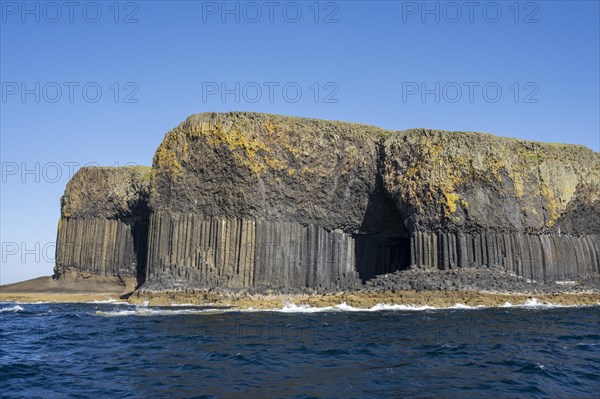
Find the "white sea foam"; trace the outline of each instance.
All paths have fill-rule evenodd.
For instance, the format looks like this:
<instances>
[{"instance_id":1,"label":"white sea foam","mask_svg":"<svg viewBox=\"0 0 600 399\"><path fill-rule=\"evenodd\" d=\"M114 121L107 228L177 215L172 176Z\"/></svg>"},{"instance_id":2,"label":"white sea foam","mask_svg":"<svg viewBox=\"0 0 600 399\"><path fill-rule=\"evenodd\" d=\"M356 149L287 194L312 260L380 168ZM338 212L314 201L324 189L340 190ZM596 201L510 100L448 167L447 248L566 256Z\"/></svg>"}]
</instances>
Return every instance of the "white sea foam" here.
<instances>
[{"instance_id":1,"label":"white sea foam","mask_svg":"<svg viewBox=\"0 0 600 399\"><path fill-rule=\"evenodd\" d=\"M478 305L472 306L459 303L456 304L451 306L450 305L449 309L485 309L490 307L488 306L482 305ZM442 309L444 308L440 308L438 309Z\"/></svg>"},{"instance_id":2,"label":"white sea foam","mask_svg":"<svg viewBox=\"0 0 600 399\"><path fill-rule=\"evenodd\" d=\"M285 302L282 308L270 309L266 310L276 311L284 313L313 313L325 311L334 309L332 307L323 307L321 308L317 307L313 307L309 305L305 304L296 305L295 303Z\"/></svg>"},{"instance_id":3,"label":"white sea foam","mask_svg":"<svg viewBox=\"0 0 600 399\"><path fill-rule=\"evenodd\" d=\"M531 298L526 301L523 305L519 305L522 307L529 308L562 308L585 307L590 305L582 305L572 304L574 305L555 304L548 302L540 302L535 298Z\"/></svg>"},{"instance_id":4,"label":"white sea foam","mask_svg":"<svg viewBox=\"0 0 600 399\"><path fill-rule=\"evenodd\" d=\"M415 305L394 304L380 303L382 304L377 304L367 310L370 311L412 311L431 310L435 310L436 308L432 306L424 305L419 306Z\"/></svg>"},{"instance_id":5,"label":"white sea foam","mask_svg":"<svg viewBox=\"0 0 600 399\"><path fill-rule=\"evenodd\" d=\"M122 309L110 311L103 311L97 310L94 314L101 316L158 316L180 315L207 314L215 314L222 313L227 310L211 308L207 309L176 309L154 308L143 306L136 306L136 309Z\"/></svg>"},{"instance_id":6,"label":"white sea foam","mask_svg":"<svg viewBox=\"0 0 600 399\"><path fill-rule=\"evenodd\" d=\"M14 305L16 306L0 308L0 313L16 312L23 311L24 309L24 308L18 305Z\"/></svg>"},{"instance_id":7,"label":"white sea foam","mask_svg":"<svg viewBox=\"0 0 600 399\"><path fill-rule=\"evenodd\" d=\"M545 369L545 365L542 364L538 362L535 367L539 369L543 370Z\"/></svg>"},{"instance_id":8,"label":"white sea foam","mask_svg":"<svg viewBox=\"0 0 600 399\"><path fill-rule=\"evenodd\" d=\"M297 305L290 302L285 302L281 308L269 309L256 309L250 308L240 311L257 312L305 313L334 312L366 312L389 311L415 311L438 310L473 310L494 308L496 306L476 305L473 306L460 303L445 307L437 307L426 305L416 305L396 304L380 303L368 308L359 308L351 306L344 302L335 306L319 307L315 307L305 304ZM556 308L564 308L588 306L590 305L567 305L555 304L544 302L539 302L537 298L532 298L521 304L511 304L510 301L496 307L501 308L529 308L533 309ZM599 304L590 306L598 306Z\"/></svg>"},{"instance_id":9,"label":"white sea foam","mask_svg":"<svg viewBox=\"0 0 600 399\"><path fill-rule=\"evenodd\" d=\"M136 306L135 309L118 309L110 311L96 311L95 315L106 316L156 316L179 315L208 314L215 314L231 312L268 312L291 313L312 313L335 312L370 312L399 310L416 311L437 309L431 306L417 306L388 304L382 303L366 309L351 306L344 302L334 306L318 307L314 307L307 304L302 304L298 305L291 302L285 302L281 308L261 309L248 308L246 309L238 309L200 308L176 309L185 305L180 304L171 308L154 308L146 306ZM463 305L457 308L470 308Z\"/></svg>"},{"instance_id":10,"label":"white sea foam","mask_svg":"<svg viewBox=\"0 0 600 399\"><path fill-rule=\"evenodd\" d=\"M125 305L134 305L127 302L121 301L116 300L110 297L106 300L101 300L89 301L85 303L94 304L106 304Z\"/></svg>"},{"instance_id":11,"label":"white sea foam","mask_svg":"<svg viewBox=\"0 0 600 399\"><path fill-rule=\"evenodd\" d=\"M135 309L118 309L111 311L96 311L95 315L108 316L165 316L169 315L218 314L232 312L273 312L293 314L297 313L301 314L314 313L339 312L368 312L391 311L416 311L439 310L473 310L493 308L489 306L481 305L472 306L459 303L446 307L435 307L427 305L413 305L380 303L368 308L359 308L349 305L345 302L333 306L317 307L306 304L296 304L292 302L284 302L281 308L257 309L251 307L246 309L210 308L199 308L198 305L174 304L169 308L161 307L154 308L146 305L143 306L135 305ZM532 298L521 304L512 304L508 301L497 307L502 308L521 308L540 309L583 306L581 305L561 305L539 302L537 298ZM183 307L188 307L190 306L196 306L195 308L177 309Z\"/></svg>"},{"instance_id":12,"label":"white sea foam","mask_svg":"<svg viewBox=\"0 0 600 399\"><path fill-rule=\"evenodd\" d=\"M600 305L600 302L595 305L571 305L555 304L548 302L541 302L536 298L531 298L526 300L523 304L513 304L509 302L505 302L502 306L501 304L500 307L505 308L526 308L537 309L560 308L584 307L589 306L596 306Z\"/></svg>"},{"instance_id":13,"label":"white sea foam","mask_svg":"<svg viewBox=\"0 0 600 399\"><path fill-rule=\"evenodd\" d=\"M297 305L291 302L285 302L282 308L264 309L249 309L249 311L262 312L269 312L292 313L314 313L344 311L361 311L362 309L355 308L349 305L344 302L340 304L334 306L318 307L314 307L307 304L303 304Z\"/></svg>"},{"instance_id":14,"label":"white sea foam","mask_svg":"<svg viewBox=\"0 0 600 399\"><path fill-rule=\"evenodd\" d=\"M297 305L293 303L285 302L282 308L268 309L261 310L253 309L249 309L246 311L256 311L254 312L266 311L286 313L308 313L331 312L367 312L390 311L421 311L428 310L451 309L475 309L482 308L482 306L469 306L461 304L457 304L446 308L438 308L426 305L416 305L394 304L383 303L377 304L369 308L359 308L349 305L345 302L334 306L320 307L315 307L305 304Z\"/></svg>"},{"instance_id":15,"label":"white sea foam","mask_svg":"<svg viewBox=\"0 0 600 399\"><path fill-rule=\"evenodd\" d=\"M263 311L270 311L286 313L314 313L325 312L348 311L346 312L355 311L365 311L365 309L356 308L348 305L344 302L334 306L318 307L314 307L310 305L306 304L297 305L291 302L285 302L282 308L267 309Z\"/></svg>"},{"instance_id":16,"label":"white sea foam","mask_svg":"<svg viewBox=\"0 0 600 399\"><path fill-rule=\"evenodd\" d=\"M522 306L525 307L539 307L546 304L544 304L540 303L537 299L538 298L531 298L527 300L526 301Z\"/></svg>"}]
</instances>

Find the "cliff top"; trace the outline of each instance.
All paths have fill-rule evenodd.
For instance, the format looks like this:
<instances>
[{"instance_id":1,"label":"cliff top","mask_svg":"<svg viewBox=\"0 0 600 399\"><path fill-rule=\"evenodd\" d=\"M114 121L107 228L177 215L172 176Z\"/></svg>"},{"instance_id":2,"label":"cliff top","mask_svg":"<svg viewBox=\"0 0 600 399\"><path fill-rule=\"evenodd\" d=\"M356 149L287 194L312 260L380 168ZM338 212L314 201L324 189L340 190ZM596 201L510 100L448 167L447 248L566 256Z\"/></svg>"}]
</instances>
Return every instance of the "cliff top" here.
<instances>
[{"instance_id":1,"label":"cliff top","mask_svg":"<svg viewBox=\"0 0 600 399\"><path fill-rule=\"evenodd\" d=\"M455 131L425 128L410 128L402 130L394 130L384 129L374 125L343 121L254 112L235 111L231 112L206 112L190 115L173 130L180 129L196 133L209 131L217 126L225 129L236 127L248 127L254 129L262 123L268 132L278 128L288 130L299 129L298 133L303 131L320 132L332 132L336 131L345 135L368 135L377 138L390 138L413 134L419 134L449 136L453 139L459 138L470 142L471 146L475 143L524 145L531 148L544 148L554 150L582 151L597 154L599 154L585 145L546 142L496 135L492 133L475 131ZM269 124L278 122L277 126Z\"/></svg>"},{"instance_id":2,"label":"cliff top","mask_svg":"<svg viewBox=\"0 0 600 399\"><path fill-rule=\"evenodd\" d=\"M362 124L247 112L205 113L192 115L166 135L154 156L151 209L181 212L196 212L211 216L241 216L293 221L356 232L371 220L384 221L393 207L407 227L421 229L455 228L464 229L495 228L524 231L544 231L554 229L569 205L598 207L598 187L600 183L600 154L580 145L543 143L474 132L452 132L426 129L388 130ZM577 231L575 222L571 220L569 230Z\"/></svg>"},{"instance_id":3,"label":"cliff top","mask_svg":"<svg viewBox=\"0 0 600 399\"><path fill-rule=\"evenodd\" d=\"M61 217L72 218L98 217L111 219L118 218L126 219L138 217L142 212L147 212L147 200L149 192L151 168L146 166L128 166L124 167L83 167L78 170L68 183L61 201Z\"/></svg>"},{"instance_id":4,"label":"cliff top","mask_svg":"<svg viewBox=\"0 0 600 399\"><path fill-rule=\"evenodd\" d=\"M600 154L580 145L542 143L475 132L453 132L425 129L393 131L362 124L246 112L194 114L167 134L155 153L152 167L81 168L70 181L61 200L63 217L80 218L93 217L131 219L147 211L192 212L208 216L243 217L296 222L352 232L423 230L474 230L489 229L532 232L562 231L577 234L597 231L600 218Z\"/></svg>"}]
</instances>

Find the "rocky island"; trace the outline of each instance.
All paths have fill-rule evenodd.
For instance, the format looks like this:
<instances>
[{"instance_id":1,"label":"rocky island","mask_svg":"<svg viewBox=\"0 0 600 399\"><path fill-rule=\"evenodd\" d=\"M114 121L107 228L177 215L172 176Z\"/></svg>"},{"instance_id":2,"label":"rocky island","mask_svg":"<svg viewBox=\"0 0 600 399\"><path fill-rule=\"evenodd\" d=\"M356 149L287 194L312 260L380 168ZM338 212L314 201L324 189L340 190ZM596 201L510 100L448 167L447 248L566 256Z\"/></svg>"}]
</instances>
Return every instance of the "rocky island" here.
<instances>
[{"instance_id":1,"label":"rocky island","mask_svg":"<svg viewBox=\"0 0 600 399\"><path fill-rule=\"evenodd\" d=\"M119 285L130 301L158 303L225 303L239 306L281 303L282 297L317 304L347 301L363 307L379 302L498 304L510 299L521 302L533 294L564 303L597 303L600 299L600 154L582 146L541 143L470 132L453 132L418 129L390 131L367 125L254 113L235 112L194 114L167 134L155 153L151 167L81 168L69 182L61 201L61 217L58 227L54 284L76 287L81 282ZM18 284L3 287L3 296L19 292Z\"/></svg>"}]
</instances>

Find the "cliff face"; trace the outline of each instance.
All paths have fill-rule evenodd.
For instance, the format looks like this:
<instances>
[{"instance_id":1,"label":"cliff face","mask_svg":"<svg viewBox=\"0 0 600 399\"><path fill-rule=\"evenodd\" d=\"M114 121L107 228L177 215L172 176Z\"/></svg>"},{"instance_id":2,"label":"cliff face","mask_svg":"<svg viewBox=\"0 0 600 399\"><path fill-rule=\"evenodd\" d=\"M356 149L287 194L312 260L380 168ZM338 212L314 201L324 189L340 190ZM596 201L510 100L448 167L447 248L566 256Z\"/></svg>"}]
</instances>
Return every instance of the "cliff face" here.
<instances>
[{"instance_id":1,"label":"cliff face","mask_svg":"<svg viewBox=\"0 0 600 399\"><path fill-rule=\"evenodd\" d=\"M411 232L411 263L446 269L461 267L498 267L538 281L563 280L598 272L600 193L600 158L598 154L582 146L537 143L476 133L430 131L421 129L395 133L385 141L383 176L385 188L398 208L404 209L404 219Z\"/></svg>"},{"instance_id":2,"label":"cliff face","mask_svg":"<svg viewBox=\"0 0 600 399\"><path fill-rule=\"evenodd\" d=\"M248 113L194 115L167 134L154 156L151 204L153 211L190 212L209 217L256 218L318 225L330 229L340 228L346 231L354 231L360 227L367 205L369 193L373 191L377 172L377 133L384 133L379 129L363 125Z\"/></svg>"},{"instance_id":3,"label":"cliff face","mask_svg":"<svg viewBox=\"0 0 600 399\"><path fill-rule=\"evenodd\" d=\"M336 290L354 287L376 275L416 267L446 269L465 268L497 268L539 281L566 280L600 272L600 155L584 147L537 143L476 133L448 132L419 129L393 132L365 125L250 113L205 114L193 115L167 134L155 154L150 180L147 170L98 168L83 169L69 183L64 198L57 250L57 274L70 269L95 273L134 275L149 289L268 287L283 290L310 288Z\"/></svg>"},{"instance_id":4,"label":"cliff face","mask_svg":"<svg viewBox=\"0 0 600 399\"><path fill-rule=\"evenodd\" d=\"M167 135L154 156L149 235L149 281L156 285L245 287L249 286L345 288L375 275L416 266L446 269L461 267L497 267L540 281L567 279L598 271L598 224L593 224L593 218L598 218L599 155L584 147L536 143L475 133L416 130L393 132L363 125L248 113L193 115Z\"/></svg>"},{"instance_id":5,"label":"cliff face","mask_svg":"<svg viewBox=\"0 0 600 399\"><path fill-rule=\"evenodd\" d=\"M147 243L148 203L150 176L150 167L132 167L112 168L86 167L79 170L70 181L61 200L61 217L58 227L55 276L115 276L132 280L140 279L140 284L145 276Z\"/></svg>"},{"instance_id":6,"label":"cliff face","mask_svg":"<svg viewBox=\"0 0 600 399\"><path fill-rule=\"evenodd\" d=\"M350 233L359 231L376 185L378 149L376 143L381 129L361 125L257 114L235 113L193 115L167 135L154 156L151 196L152 215L150 224L149 279L178 280L183 284L235 287L253 286L302 287L310 286L337 287L356 282L354 243Z\"/></svg>"},{"instance_id":7,"label":"cliff face","mask_svg":"<svg viewBox=\"0 0 600 399\"><path fill-rule=\"evenodd\" d=\"M579 211L594 217L599 217L591 210L598 209L600 197L600 156L586 147L560 144L548 144L503 138L481 133L447 132L421 129L395 133L384 142L385 150L383 175L386 189L398 207L410 207L409 224L416 229L459 231L476 231L484 229L538 233L559 231L574 234L588 234L594 232L592 225L567 222Z\"/></svg>"}]
</instances>

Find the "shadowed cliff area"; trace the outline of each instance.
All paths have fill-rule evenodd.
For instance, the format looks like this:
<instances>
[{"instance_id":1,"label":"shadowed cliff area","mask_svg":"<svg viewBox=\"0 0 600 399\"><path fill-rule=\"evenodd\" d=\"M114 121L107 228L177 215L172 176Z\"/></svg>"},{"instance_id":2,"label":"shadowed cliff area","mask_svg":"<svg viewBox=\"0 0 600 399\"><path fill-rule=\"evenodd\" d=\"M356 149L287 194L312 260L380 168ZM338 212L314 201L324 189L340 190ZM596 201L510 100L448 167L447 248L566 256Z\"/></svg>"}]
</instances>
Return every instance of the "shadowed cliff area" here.
<instances>
[{"instance_id":1,"label":"shadowed cliff area","mask_svg":"<svg viewBox=\"0 0 600 399\"><path fill-rule=\"evenodd\" d=\"M477 133L423 130L389 131L366 125L254 113L194 114L168 133L154 155L152 170L136 168L84 168L72 178L63 197L57 252L57 276L68 270L136 277L144 290L183 290L200 288L274 290L281 292L303 290L333 291L354 289L377 275L410 269L445 270L472 268L492 269L541 282L568 280L598 274L600 261L600 155L582 146L538 143Z\"/></svg>"}]
</instances>

